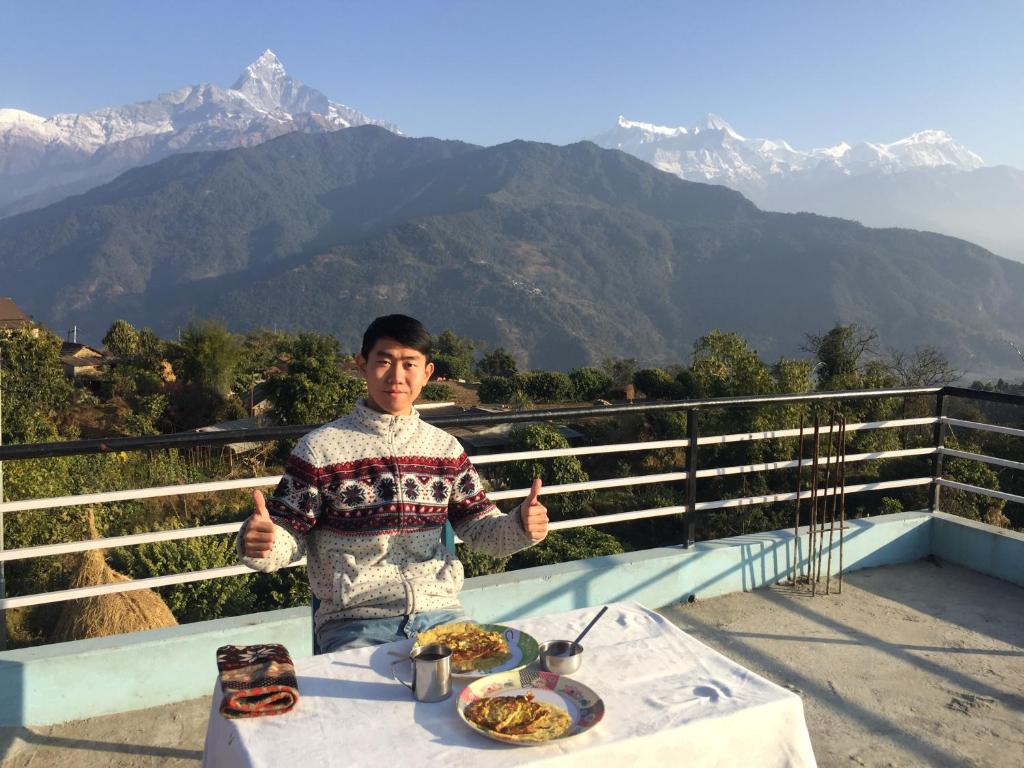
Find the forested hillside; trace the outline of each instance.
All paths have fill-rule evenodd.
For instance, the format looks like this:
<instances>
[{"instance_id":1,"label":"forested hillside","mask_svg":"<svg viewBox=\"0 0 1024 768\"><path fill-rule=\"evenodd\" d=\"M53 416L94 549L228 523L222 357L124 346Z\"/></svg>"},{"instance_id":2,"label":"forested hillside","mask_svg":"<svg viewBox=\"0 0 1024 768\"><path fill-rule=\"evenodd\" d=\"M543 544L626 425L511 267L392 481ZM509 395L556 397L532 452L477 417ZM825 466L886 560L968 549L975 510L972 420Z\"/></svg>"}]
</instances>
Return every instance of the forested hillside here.
<instances>
[{"instance_id":1,"label":"forested hillside","mask_svg":"<svg viewBox=\"0 0 1024 768\"><path fill-rule=\"evenodd\" d=\"M803 214L766 214L729 189L679 180L620 152L582 143L561 147L520 141L484 149L456 142L404 138L366 125L320 136L294 134L251 149L181 156L132 171L103 187L39 211L0 221L0 263L6 292L39 319L61 329L74 324L97 336L118 316L171 336L192 317L218 314L235 332L263 327L324 330L352 348L369 317L400 310L492 345L503 345L535 367L566 370L612 355L665 363L685 358L692 340L716 328L740 332L768 359L791 353L805 329L853 321L877 328L882 344L900 348L932 343L968 372L1007 371L1017 360L1008 342L1024 343L1024 267L960 240L911 230L873 230L848 221Z\"/></svg>"}]
</instances>

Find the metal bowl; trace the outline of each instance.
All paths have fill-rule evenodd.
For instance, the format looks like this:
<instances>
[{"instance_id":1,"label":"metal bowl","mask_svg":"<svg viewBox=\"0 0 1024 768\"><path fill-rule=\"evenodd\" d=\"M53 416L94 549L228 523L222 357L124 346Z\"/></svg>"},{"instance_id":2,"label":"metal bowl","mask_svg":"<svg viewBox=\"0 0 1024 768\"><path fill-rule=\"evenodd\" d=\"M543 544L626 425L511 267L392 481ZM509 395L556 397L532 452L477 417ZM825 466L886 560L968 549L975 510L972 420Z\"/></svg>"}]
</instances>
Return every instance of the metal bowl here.
<instances>
[{"instance_id":1,"label":"metal bowl","mask_svg":"<svg viewBox=\"0 0 1024 768\"><path fill-rule=\"evenodd\" d=\"M543 643L539 647L539 663L542 669L559 674L569 674L578 670L582 662L583 647L573 641L557 640Z\"/></svg>"}]
</instances>

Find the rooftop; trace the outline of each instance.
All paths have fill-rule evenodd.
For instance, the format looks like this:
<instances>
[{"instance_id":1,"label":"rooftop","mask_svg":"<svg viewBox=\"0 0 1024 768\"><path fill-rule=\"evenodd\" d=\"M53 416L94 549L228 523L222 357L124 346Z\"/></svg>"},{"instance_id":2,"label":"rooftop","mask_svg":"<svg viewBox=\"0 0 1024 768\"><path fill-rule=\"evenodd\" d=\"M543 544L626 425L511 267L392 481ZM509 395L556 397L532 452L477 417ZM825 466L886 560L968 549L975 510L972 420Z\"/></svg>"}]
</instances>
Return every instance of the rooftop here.
<instances>
[{"instance_id":1,"label":"rooftop","mask_svg":"<svg viewBox=\"0 0 1024 768\"><path fill-rule=\"evenodd\" d=\"M16 329L31 325L31 317L18 307L10 297L0 297L0 329Z\"/></svg>"},{"instance_id":2,"label":"rooftop","mask_svg":"<svg viewBox=\"0 0 1024 768\"><path fill-rule=\"evenodd\" d=\"M666 506L552 521L552 531L661 517L682 543L469 578L460 596L468 614L483 622L506 621L620 601L635 601L659 609L679 626L741 664L801 694L811 737L820 765L1017 765L1024 736L1024 534L953 514L965 494L1024 505L1024 495L947 478L942 457L988 464L1012 473L1024 470L1024 462L945 446L944 435L952 428L1024 438L1024 429L947 416L946 398L968 398L1019 407L1024 397L939 387L733 398L601 408L600 415L680 410L686 413L686 437L636 443L587 445L474 457L476 464L685 447L685 470L546 485L548 493L686 481ZM0 761L4 765L196 765L200 761L214 676L214 651L224 643L282 642L299 659L312 651L310 609L306 605L153 630L0 652ZM700 409L909 395L936 395L935 414L845 425L845 418L821 431L840 435L837 472L830 475L830 462L799 450L797 459L707 467L714 446L793 437L803 446L804 427L710 435L699 430ZM245 439L273 440L295 427L0 447L0 459L219 444ZM0 513L273 486L275 477L258 477L0 503ZM793 502L805 512L798 527L704 540L694 536L695 522L714 512ZM226 566L0 599L0 607L15 608L238 575L244 566ZM0 551L0 561L57 556L99 548L235 533L239 522ZM698 479L771 472L796 470L797 488L752 496L697 494ZM448 428L581 416L579 408L438 418ZM927 489L930 509L887 514L881 495L896 489ZM835 591L839 572L846 574L842 594L810 595L805 585L787 586L794 575L815 568ZM848 480L845 466L908 457L902 472ZM916 440L881 451L871 435L923 427L932 432L932 445ZM492 491L494 501L524 498L527 488ZM846 454L846 430L863 435L859 453ZM844 516L846 496L862 499L857 517Z\"/></svg>"},{"instance_id":3,"label":"rooftop","mask_svg":"<svg viewBox=\"0 0 1024 768\"><path fill-rule=\"evenodd\" d=\"M917 562L866 569L846 576L841 594L810 596L806 589L778 586L667 606L659 610L682 629L750 669L802 695L812 743L820 766L1013 766L1024 749L1024 589L932 557ZM194 766L200 764L210 700L209 696L172 705L55 726L0 729L0 753L6 754L2 768L37 766Z\"/></svg>"}]
</instances>

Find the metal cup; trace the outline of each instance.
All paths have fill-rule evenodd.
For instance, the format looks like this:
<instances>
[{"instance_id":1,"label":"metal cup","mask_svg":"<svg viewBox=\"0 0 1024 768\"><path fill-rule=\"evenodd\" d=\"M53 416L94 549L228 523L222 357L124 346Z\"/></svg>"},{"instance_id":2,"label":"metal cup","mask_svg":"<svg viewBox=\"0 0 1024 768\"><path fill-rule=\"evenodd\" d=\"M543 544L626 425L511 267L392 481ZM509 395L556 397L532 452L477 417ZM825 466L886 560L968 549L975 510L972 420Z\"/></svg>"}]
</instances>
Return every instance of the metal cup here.
<instances>
[{"instance_id":1,"label":"metal cup","mask_svg":"<svg viewBox=\"0 0 1024 768\"><path fill-rule=\"evenodd\" d=\"M415 699L421 702L435 702L447 699L451 694L451 648L444 644L436 643L414 648L407 659L400 659L392 663L391 670L393 677L412 691ZM395 666L408 660L412 666L412 684L408 683L400 678L396 672Z\"/></svg>"},{"instance_id":2,"label":"metal cup","mask_svg":"<svg viewBox=\"0 0 1024 768\"><path fill-rule=\"evenodd\" d=\"M543 643L539 647L539 662L542 669L562 675L574 673L581 666L582 660L583 647L574 641L557 640Z\"/></svg>"}]
</instances>

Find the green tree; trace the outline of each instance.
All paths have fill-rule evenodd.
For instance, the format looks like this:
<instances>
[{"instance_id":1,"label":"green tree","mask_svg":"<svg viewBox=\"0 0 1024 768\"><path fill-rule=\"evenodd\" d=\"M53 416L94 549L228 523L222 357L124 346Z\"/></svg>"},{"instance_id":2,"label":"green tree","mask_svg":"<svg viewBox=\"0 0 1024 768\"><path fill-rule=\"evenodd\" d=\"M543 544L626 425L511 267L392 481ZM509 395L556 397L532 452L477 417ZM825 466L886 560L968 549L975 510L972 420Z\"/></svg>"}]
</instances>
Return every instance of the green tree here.
<instances>
[{"instance_id":1,"label":"green tree","mask_svg":"<svg viewBox=\"0 0 1024 768\"><path fill-rule=\"evenodd\" d=\"M140 334L127 320L117 319L110 327L101 341L109 352L118 358L125 361L133 359L140 352Z\"/></svg>"},{"instance_id":2,"label":"green tree","mask_svg":"<svg viewBox=\"0 0 1024 768\"><path fill-rule=\"evenodd\" d=\"M575 394L575 389L570 378L566 374L559 372L535 371L529 373L522 377L523 385L523 390L527 396L536 402L561 402L572 400Z\"/></svg>"},{"instance_id":3,"label":"green tree","mask_svg":"<svg viewBox=\"0 0 1024 768\"><path fill-rule=\"evenodd\" d=\"M650 399L674 399L680 396L681 389L674 378L667 372L659 368L647 368L636 372L633 377L634 386Z\"/></svg>"},{"instance_id":4,"label":"green tree","mask_svg":"<svg viewBox=\"0 0 1024 768\"><path fill-rule=\"evenodd\" d=\"M513 462L504 466L504 480L512 487L529 487L535 477L541 477L546 485L586 482L590 478L576 456L561 456L555 458ZM545 423L515 425L509 435L508 451L520 451L568 448L569 443L556 427ZM542 499L554 516L576 517L590 512L593 498L593 491L583 491Z\"/></svg>"},{"instance_id":5,"label":"green tree","mask_svg":"<svg viewBox=\"0 0 1024 768\"><path fill-rule=\"evenodd\" d=\"M483 377L477 391L479 399L483 403L509 404L519 395L525 393L523 380L521 376L505 377Z\"/></svg>"},{"instance_id":6,"label":"green tree","mask_svg":"<svg viewBox=\"0 0 1024 768\"><path fill-rule=\"evenodd\" d=\"M330 336L311 332L299 334L291 350L292 357L286 373L272 374L267 383L269 395L274 404L275 417L283 424L319 424L335 419L349 411L366 392L365 381L342 372L340 347L336 338Z\"/></svg>"},{"instance_id":7,"label":"green tree","mask_svg":"<svg viewBox=\"0 0 1024 768\"><path fill-rule=\"evenodd\" d=\"M604 397L612 385L612 378L604 371L594 368L586 367L572 370L569 375L575 389L577 398L581 400L591 400Z\"/></svg>"},{"instance_id":8,"label":"green tree","mask_svg":"<svg viewBox=\"0 0 1024 768\"><path fill-rule=\"evenodd\" d=\"M456 379L464 379L469 376L473 363L475 345L470 339L460 336L449 330L445 330L435 340L431 357L435 367L435 375L440 377Z\"/></svg>"},{"instance_id":9,"label":"green tree","mask_svg":"<svg viewBox=\"0 0 1024 768\"><path fill-rule=\"evenodd\" d=\"M719 397L766 394L775 391L775 382L768 367L759 357L757 353L742 336L734 332L725 333L715 330L695 341L693 360L690 373L699 397Z\"/></svg>"},{"instance_id":10,"label":"green tree","mask_svg":"<svg viewBox=\"0 0 1024 768\"><path fill-rule=\"evenodd\" d=\"M773 366L772 374L777 383L778 391L784 393L806 393L812 391L811 372L812 364L806 361L782 358Z\"/></svg>"},{"instance_id":11,"label":"green tree","mask_svg":"<svg viewBox=\"0 0 1024 768\"><path fill-rule=\"evenodd\" d=\"M164 344L151 328L143 327L138 334L138 345L137 366L149 371L159 371L164 359Z\"/></svg>"},{"instance_id":12,"label":"green tree","mask_svg":"<svg viewBox=\"0 0 1024 768\"><path fill-rule=\"evenodd\" d=\"M476 371L480 377L488 376L511 377L518 373L517 363L510 353L502 347L497 348L483 355L481 359L476 363Z\"/></svg>"},{"instance_id":13,"label":"green tree","mask_svg":"<svg viewBox=\"0 0 1024 768\"><path fill-rule=\"evenodd\" d=\"M1010 522L1003 513L1006 504L1004 500L950 488L942 488L940 500L940 509L944 512L1006 528ZM943 476L958 482L997 491L1001 490L998 475L991 467L983 463L959 458L951 457L946 459L943 465ZM971 453L983 453L982 447L975 443L959 443L954 437L947 440L947 446Z\"/></svg>"},{"instance_id":14,"label":"green tree","mask_svg":"<svg viewBox=\"0 0 1024 768\"><path fill-rule=\"evenodd\" d=\"M823 335L807 334L804 349L812 354L817 362L814 368L817 374L820 388L828 390L837 390L855 388L860 384L859 378L869 359L877 355L877 345L878 333L873 329L852 323L837 325Z\"/></svg>"},{"instance_id":15,"label":"green tree","mask_svg":"<svg viewBox=\"0 0 1024 768\"><path fill-rule=\"evenodd\" d=\"M221 395L225 395L230 391L235 375L235 369L241 358L241 345L237 337L230 333L221 321L209 320L191 320L181 337L181 369L186 382L209 389Z\"/></svg>"},{"instance_id":16,"label":"green tree","mask_svg":"<svg viewBox=\"0 0 1024 768\"><path fill-rule=\"evenodd\" d=\"M445 383L439 382L428 382L423 388L421 392L421 398L425 400L438 402L443 401L450 401L453 396L453 391L451 386Z\"/></svg>"},{"instance_id":17,"label":"green tree","mask_svg":"<svg viewBox=\"0 0 1024 768\"><path fill-rule=\"evenodd\" d=\"M605 357L601 363L601 369L611 380L611 387L622 388L632 383L633 376L637 368L637 363L635 359L631 358L617 358Z\"/></svg>"},{"instance_id":18,"label":"green tree","mask_svg":"<svg viewBox=\"0 0 1024 768\"><path fill-rule=\"evenodd\" d=\"M55 439L64 431L72 402L73 386L64 376L60 358L61 340L53 334L43 329L22 329L12 332L0 332L0 385L3 389L3 443L42 442Z\"/></svg>"}]
</instances>

